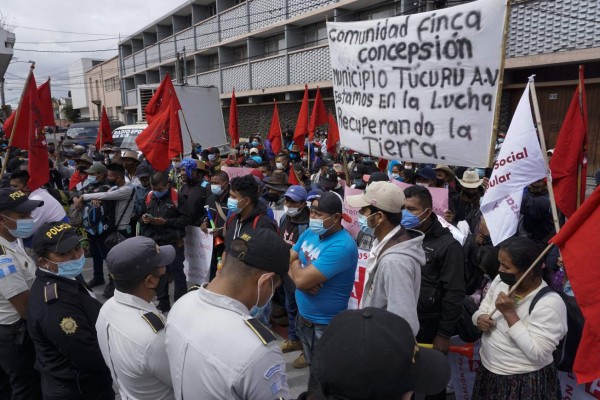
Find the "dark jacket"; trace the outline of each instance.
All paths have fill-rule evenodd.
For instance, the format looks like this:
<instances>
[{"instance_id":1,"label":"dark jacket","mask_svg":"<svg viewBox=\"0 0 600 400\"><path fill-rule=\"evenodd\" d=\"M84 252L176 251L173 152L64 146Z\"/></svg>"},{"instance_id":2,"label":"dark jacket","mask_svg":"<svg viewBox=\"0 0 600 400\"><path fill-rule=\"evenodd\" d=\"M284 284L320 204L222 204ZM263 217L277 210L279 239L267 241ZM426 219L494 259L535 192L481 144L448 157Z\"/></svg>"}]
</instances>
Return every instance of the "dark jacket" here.
<instances>
[{"instance_id":1,"label":"dark jacket","mask_svg":"<svg viewBox=\"0 0 600 400\"><path fill-rule=\"evenodd\" d=\"M36 351L36 368L42 374L42 388L45 399L114 399L111 374L104 361L97 339L95 324L102 304L90 295L83 282L64 278L39 269L36 272L36 278L30 290L27 324L29 333L34 343Z\"/></svg>"},{"instance_id":2,"label":"dark jacket","mask_svg":"<svg viewBox=\"0 0 600 400\"><path fill-rule=\"evenodd\" d=\"M284 214L279 222L279 235L290 248L297 242L302 233L308 229L309 223L310 210L306 207L304 207L299 214L293 217Z\"/></svg>"},{"instance_id":3,"label":"dark jacket","mask_svg":"<svg viewBox=\"0 0 600 400\"><path fill-rule=\"evenodd\" d=\"M277 232L277 226L274 220L267 216L267 207L262 202L258 202L255 206L250 214L246 219L242 220L240 214L234 213L230 216L226 226L225 246L226 250L229 249L229 245L236 239L246 233L250 234L254 229L263 228L272 229Z\"/></svg>"},{"instance_id":4,"label":"dark jacket","mask_svg":"<svg viewBox=\"0 0 600 400\"><path fill-rule=\"evenodd\" d=\"M222 218L217 208L217 201L220 206L226 218L229 212L227 205L227 202L230 194L230 190L228 186L227 189L220 195L212 194L208 197L207 202L211 216L217 228L222 228L227 221Z\"/></svg>"},{"instance_id":5,"label":"dark jacket","mask_svg":"<svg viewBox=\"0 0 600 400\"><path fill-rule=\"evenodd\" d=\"M520 225L520 233L526 233L529 238L538 243L546 243L555 233L553 218L551 210L551 204L548 195L534 196L529 193L525 193L521 204L520 213L522 217Z\"/></svg>"},{"instance_id":6,"label":"dark jacket","mask_svg":"<svg viewBox=\"0 0 600 400\"><path fill-rule=\"evenodd\" d=\"M180 213L178 209L178 205L173 202L175 188L169 188L170 192L159 199L151 192L149 204L146 199L142 205L142 215L149 214L156 218L164 218L167 222L163 225L154 225L141 223L141 235L152 238L158 245L176 244L178 240L185 236L185 228L180 226Z\"/></svg>"},{"instance_id":7,"label":"dark jacket","mask_svg":"<svg viewBox=\"0 0 600 400\"><path fill-rule=\"evenodd\" d=\"M433 324L437 324L437 334L447 337L453 336L456 332L456 324L462 312L465 293L464 270L464 261L463 250L459 242L455 240L449 230L441 225L436 216L430 216L433 224L426 230L423 245L426 257L426 263L421 270L421 287L417 310L420 323L422 328Z\"/></svg>"},{"instance_id":8,"label":"dark jacket","mask_svg":"<svg viewBox=\"0 0 600 400\"><path fill-rule=\"evenodd\" d=\"M206 216L206 211L204 207L206 203L207 196L206 189L198 184L191 185L185 184L179 193L179 204L178 209L181 215L177 222L177 227L184 228L189 225L194 226L200 226Z\"/></svg>"}]
</instances>

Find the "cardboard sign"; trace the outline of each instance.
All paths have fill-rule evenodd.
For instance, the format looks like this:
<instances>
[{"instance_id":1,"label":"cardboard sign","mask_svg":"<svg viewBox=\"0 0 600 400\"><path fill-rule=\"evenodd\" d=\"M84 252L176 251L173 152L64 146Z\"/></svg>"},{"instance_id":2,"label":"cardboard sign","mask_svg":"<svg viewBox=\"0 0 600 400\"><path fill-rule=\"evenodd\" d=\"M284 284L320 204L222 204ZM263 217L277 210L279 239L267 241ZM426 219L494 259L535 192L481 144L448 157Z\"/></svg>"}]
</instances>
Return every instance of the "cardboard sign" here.
<instances>
[{"instance_id":1,"label":"cardboard sign","mask_svg":"<svg viewBox=\"0 0 600 400\"><path fill-rule=\"evenodd\" d=\"M443 188L427 187L432 196L433 212L439 216L444 217L445 213L449 206L448 197L448 188ZM413 185L393 179L390 181L398 186L403 190Z\"/></svg>"},{"instance_id":2,"label":"cardboard sign","mask_svg":"<svg viewBox=\"0 0 600 400\"><path fill-rule=\"evenodd\" d=\"M369 251L364 249L359 249L358 260L356 271L354 284L349 301L348 305L348 309L358 309L362 296L365 283L366 272L367 262L369 255Z\"/></svg>"},{"instance_id":3,"label":"cardboard sign","mask_svg":"<svg viewBox=\"0 0 600 400\"><path fill-rule=\"evenodd\" d=\"M231 167L223 166L222 165L221 170L227 173L229 177L230 180L235 177L238 177L247 175L251 174L252 171L257 170L253 168L237 167Z\"/></svg>"},{"instance_id":4,"label":"cardboard sign","mask_svg":"<svg viewBox=\"0 0 600 400\"><path fill-rule=\"evenodd\" d=\"M503 31L506 12L506 2L497 0L479 0L471 3L423 13L399 16L385 19L347 22L331 22L327 24L337 120L340 134L341 145L360 152L387 159L399 159L413 162L484 167L488 165L492 141L493 123L501 75Z\"/></svg>"},{"instance_id":5,"label":"cardboard sign","mask_svg":"<svg viewBox=\"0 0 600 400\"><path fill-rule=\"evenodd\" d=\"M344 190L344 200L343 209L344 213L348 215L352 220L352 222L347 222L342 219L342 225L355 239L360 229L358 225L358 214L359 208L350 207L345 200L349 196L358 195L363 193L364 191L361 189L346 187Z\"/></svg>"},{"instance_id":6,"label":"cardboard sign","mask_svg":"<svg viewBox=\"0 0 600 400\"><path fill-rule=\"evenodd\" d=\"M184 239L185 258L184 263L184 271L188 282L200 285L208 281L213 248L213 236L209 234L205 234L199 227L186 226L186 235Z\"/></svg>"}]
</instances>

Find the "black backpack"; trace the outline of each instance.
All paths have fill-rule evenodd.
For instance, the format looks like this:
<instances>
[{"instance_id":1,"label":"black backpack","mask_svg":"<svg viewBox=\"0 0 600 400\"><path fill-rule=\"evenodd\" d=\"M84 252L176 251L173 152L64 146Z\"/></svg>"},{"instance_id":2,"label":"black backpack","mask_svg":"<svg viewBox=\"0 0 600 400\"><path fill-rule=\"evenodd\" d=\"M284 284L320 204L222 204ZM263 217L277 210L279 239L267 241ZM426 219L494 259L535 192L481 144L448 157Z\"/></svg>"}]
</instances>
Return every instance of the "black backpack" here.
<instances>
[{"instance_id":1,"label":"black backpack","mask_svg":"<svg viewBox=\"0 0 600 400\"><path fill-rule=\"evenodd\" d=\"M88 234L95 236L112 231L115 223L115 201L102 201L99 207L92 206L91 201L86 201L83 210L82 221L83 227ZM103 192L108 191L109 187L107 186L102 186L95 192Z\"/></svg>"},{"instance_id":2,"label":"black backpack","mask_svg":"<svg viewBox=\"0 0 600 400\"><path fill-rule=\"evenodd\" d=\"M565 336L559 343L553 354L555 364L558 370L566 372L572 372L575 359L583 331L584 321L583 315L574 297L567 295L567 294L554 291L550 286L546 286L537 293L532 300L529 309L530 315L539 300L548 293L557 293L562 299L566 305L568 330Z\"/></svg>"}]
</instances>

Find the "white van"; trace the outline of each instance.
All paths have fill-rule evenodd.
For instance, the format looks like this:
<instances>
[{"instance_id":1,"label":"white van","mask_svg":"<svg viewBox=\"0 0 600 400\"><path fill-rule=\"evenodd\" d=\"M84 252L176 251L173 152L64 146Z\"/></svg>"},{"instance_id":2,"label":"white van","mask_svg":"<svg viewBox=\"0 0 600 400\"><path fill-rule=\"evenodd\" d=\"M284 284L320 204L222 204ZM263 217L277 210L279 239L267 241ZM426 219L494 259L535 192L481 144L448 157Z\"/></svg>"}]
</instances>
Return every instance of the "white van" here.
<instances>
[{"instance_id":1,"label":"white van","mask_svg":"<svg viewBox=\"0 0 600 400\"><path fill-rule=\"evenodd\" d=\"M113 130L112 135L114 145L124 150L128 149L137 151L139 150L135 141L135 139L148 125L145 123L141 124L121 126Z\"/></svg>"}]
</instances>

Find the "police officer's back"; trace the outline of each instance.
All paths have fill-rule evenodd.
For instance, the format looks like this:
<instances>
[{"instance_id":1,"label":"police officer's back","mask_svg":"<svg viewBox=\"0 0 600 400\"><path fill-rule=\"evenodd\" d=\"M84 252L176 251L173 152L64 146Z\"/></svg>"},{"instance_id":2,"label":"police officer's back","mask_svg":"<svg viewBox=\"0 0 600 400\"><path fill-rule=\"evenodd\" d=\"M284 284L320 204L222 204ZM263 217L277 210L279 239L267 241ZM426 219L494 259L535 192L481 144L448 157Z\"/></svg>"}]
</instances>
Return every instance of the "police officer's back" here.
<instances>
[{"instance_id":1,"label":"police officer's back","mask_svg":"<svg viewBox=\"0 0 600 400\"><path fill-rule=\"evenodd\" d=\"M81 279L81 274L85 260L80 244L81 239L69 224L61 222L43 224L33 237L33 249L36 255L38 267L29 302L27 324L36 349L36 367L42 374L42 388L45 400L86 399L102 400L114 398L111 376L102 356L97 339L95 325L101 305Z\"/></svg>"}]
</instances>

